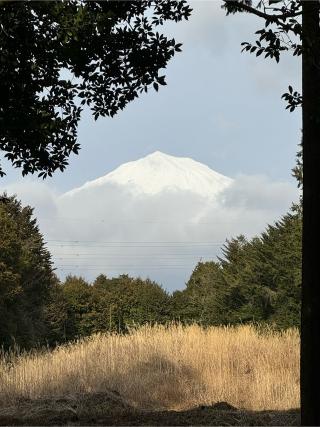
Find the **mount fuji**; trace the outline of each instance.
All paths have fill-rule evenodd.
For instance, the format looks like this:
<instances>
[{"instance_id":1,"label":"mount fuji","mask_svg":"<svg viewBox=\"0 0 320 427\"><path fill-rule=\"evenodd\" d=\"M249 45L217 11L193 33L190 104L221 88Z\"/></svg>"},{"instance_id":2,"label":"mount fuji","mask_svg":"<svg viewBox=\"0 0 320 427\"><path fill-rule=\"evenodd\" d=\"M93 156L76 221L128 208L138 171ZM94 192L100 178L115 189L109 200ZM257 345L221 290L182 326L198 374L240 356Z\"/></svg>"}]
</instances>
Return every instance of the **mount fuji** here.
<instances>
[{"instance_id":1,"label":"mount fuji","mask_svg":"<svg viewBox=\"0 0 320 427\"><path fill-rule=\"evenodd\" d=\"M205 165L190 158L176 157L157 151L138 160L125 163L106 175L88 182L81 186L65 193L62 197L68 198L80 193L86 193L91 190L102 190L110 185L117 185L128 191L133 195L156 195L163 192L190 192L210 200L213 199L221 192L231 185L233 181L232 179L216 172Z\"/></svg>"},{"instance_id":2,"label":"mount fuji","mask_svg":"<svg viewBox=\"0 0 320 427\"><path fill-rule=\"evenodd\" d=\"M170 290L182 288L199 260L206 261L222 255L220 249L226 239L242 234L249 238L258 233L289 209L293 201L299 199L296 187L289 183L273 182L264 177L239 175L232 179L217 172L205 165L189 158L173 156L157 151L140 159L123 164L109 173L62 194L57 192L45 184L26 182L22 185L3 189L10 194L18 193L24 203L35 207L38 220L59 275L76 274L93 281L100 272L110 277L125 273L133 276L150 277Z\"/></svg>"}]
</instances>

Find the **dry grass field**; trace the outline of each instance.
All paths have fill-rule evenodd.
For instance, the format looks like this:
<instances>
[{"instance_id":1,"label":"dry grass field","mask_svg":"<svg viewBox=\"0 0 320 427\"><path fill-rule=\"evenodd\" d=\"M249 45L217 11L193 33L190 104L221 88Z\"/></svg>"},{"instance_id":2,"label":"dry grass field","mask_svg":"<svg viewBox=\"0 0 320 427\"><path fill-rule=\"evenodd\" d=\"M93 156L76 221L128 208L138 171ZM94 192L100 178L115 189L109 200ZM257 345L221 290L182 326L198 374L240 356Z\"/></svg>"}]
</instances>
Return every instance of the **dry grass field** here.
<instances>
[{"instance_id":1,"label":"dry grass field","mask_svg":"<svg viewBox=\"0 0 320 427\"><path fill-rule=\"evenodd\" d=\"M49 401L63 402L63 398L73 399L77 396L102 396L107 390L114 400L121 399L121 404L136 411L187 411L200 406L209 407L218 402L224 401L240 410L253 411L282 411L299 407L299 331L291 330L281 333L270 332L261 334L252 326L202 328L195 325L186 327L173 325L169 327L160 326L139 328L124 336L114 334L93 336L75 343L59 347L52 351L46 351L7 356L0 357L0 404L1 408L14 407L22 402Z\"/></svg>"}]
</instances>

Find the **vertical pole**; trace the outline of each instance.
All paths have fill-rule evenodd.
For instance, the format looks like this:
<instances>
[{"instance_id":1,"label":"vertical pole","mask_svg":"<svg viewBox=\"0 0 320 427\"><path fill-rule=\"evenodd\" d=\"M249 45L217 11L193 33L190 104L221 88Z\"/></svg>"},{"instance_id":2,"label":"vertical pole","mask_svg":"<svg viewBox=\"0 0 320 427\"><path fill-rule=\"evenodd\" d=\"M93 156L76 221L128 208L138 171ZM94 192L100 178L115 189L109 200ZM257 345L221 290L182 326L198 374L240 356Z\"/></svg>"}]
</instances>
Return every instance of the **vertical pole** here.
<instances>
[{"instance_id":1,"label":"vertical pole","mask_svg":"<svg viewBox=\"0 0 320 427\"><path fill-rule=\"evenodd\" d=\"M302 115L303 129L303 231L302 288L301 331L301 409L302 425L309 426L320 426L320 357L317 349L320 338L320 297L319 292L320 286L320 255L319 251L320 239L320 218L319 214L320 198L320 56L319 1L303 0L302 5L302 73L303 111Z\"/></svg>"}]
</instances>

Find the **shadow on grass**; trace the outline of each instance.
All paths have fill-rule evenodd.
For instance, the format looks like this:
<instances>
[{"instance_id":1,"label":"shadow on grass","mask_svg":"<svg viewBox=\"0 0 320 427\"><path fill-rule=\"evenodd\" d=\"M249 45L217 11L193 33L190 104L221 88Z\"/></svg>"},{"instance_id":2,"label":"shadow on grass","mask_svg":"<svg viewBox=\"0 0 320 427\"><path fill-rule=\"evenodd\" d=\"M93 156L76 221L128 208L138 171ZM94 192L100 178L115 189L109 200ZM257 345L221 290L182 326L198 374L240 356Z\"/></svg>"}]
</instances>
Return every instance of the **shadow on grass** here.
<instances>
[{"instance_id":1,"label":"shadow on grass","mask_svg":"<svg viewBox=\"0 0 320 427\"><path fill-rule=\"evenodd\" d=\"M131 425L166 426L189 426L193 425L230 426L289 426L300 425L300 411L296 409L285 411L248 411L238 410L225 402L219 402L211 406L203 406L183 411L155 411L134 409L125 402L117 392L108 391L103 393L77 394L61 398L39 399L22 399L9 406L0 408L0 425L82 425L127 426Z\"/></svg>"},{"instance_id":2,"label":"shadow on grass","mask_svg":"<svg viewBox=\"0 0 320 427\"><path fill-rule=\"evenodd\" d=\"M143 426L247 426L291 426L300 425L300 409L295 409L284 411L247 411L238 409L225 402L217 402L209 406L201 406L186 410L164 410L160 408L171 407L180 408L183 402L190 402L188 392L191 388L194 395L205 394L205 389L197 377L196 373L189 367L171 362L161 355L155 355L144 361L140 361L130 369L130 375L118 372L103 379L99 386L104 392L71 393L58 397L44 397L36 399L20 398L9 404L0 404L0 426L22 425L37 426L66 425ZM74 390L78 381L77 372L63 378L62 390ZM131 398L130 403L117 391L124 392L128 396L137 396L137 400ZM120 386L118 391L111 389ZM121 390L121 385L126 388Z\"/></svg>"},{"instance_id":3,"label":"shadow on grass","mask_svg":"<svg viewBox=\"0 0 320 427\"><path fill-rule=\"evenodd\" d=\"M192 402L192 396L198 396L205 395L206 390L200 379L198 374L190 367L182 363L172 362L162 355L158 354L149 356L147 360L141 360L131 366L129 375L125 372L122 373L116 372L113 377L109 376L106 380L104 385L106 389L113 387L125 398L130 396L129 403L136 408L155 411L165 410L169 408L174 408L179 411L186 407L186 402Z\"/></svg>"}]
</instances>

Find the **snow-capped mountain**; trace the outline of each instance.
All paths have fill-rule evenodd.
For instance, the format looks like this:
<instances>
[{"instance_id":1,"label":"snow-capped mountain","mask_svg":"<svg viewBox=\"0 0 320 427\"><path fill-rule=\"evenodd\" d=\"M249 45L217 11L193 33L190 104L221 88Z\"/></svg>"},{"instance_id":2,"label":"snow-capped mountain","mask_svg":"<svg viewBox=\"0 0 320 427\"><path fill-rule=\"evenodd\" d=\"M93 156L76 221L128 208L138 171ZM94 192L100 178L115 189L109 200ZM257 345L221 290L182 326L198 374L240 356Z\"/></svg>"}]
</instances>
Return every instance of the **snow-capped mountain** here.
<instances>
[{"instance_id":1,"label":"snow-capped mountain","mask_svg":"<svg viewBox=\"0 0 320 427\"><path fill-rule=\"evenodd\" d=\"M213 198L231 184L233 180L216 172L205 165L190 158L177 157L165 154L159 151L157 151L138 160L129 162L122 165L106 175L86 183L82 186L65 193L64 196L72 196L86 190L95 189L113 184L121 186L131 193L135 195L143 194L148 195L155 195L165 191L188 191L206 198Z\"/></svg>"}]
</instances>

